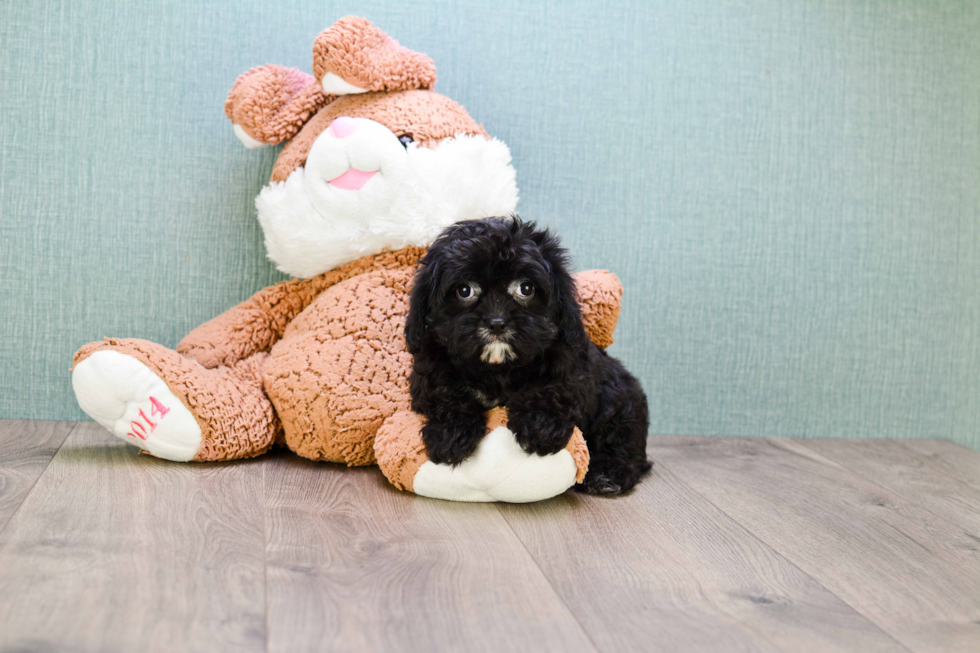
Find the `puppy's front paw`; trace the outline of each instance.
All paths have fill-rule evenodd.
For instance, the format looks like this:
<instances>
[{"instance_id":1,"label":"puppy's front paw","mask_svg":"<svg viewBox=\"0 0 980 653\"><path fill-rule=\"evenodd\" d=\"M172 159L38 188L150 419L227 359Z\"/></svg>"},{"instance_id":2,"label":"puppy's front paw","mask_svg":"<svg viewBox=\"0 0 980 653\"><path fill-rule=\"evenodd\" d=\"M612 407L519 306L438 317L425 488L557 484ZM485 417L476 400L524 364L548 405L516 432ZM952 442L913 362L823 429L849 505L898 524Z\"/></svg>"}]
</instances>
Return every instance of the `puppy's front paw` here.
<instances>
[{"instance_id":1,"label":"puppy's front paw","mask_svg":"<svg viewBox=\"0 0 980 653\"><path fill-rule=\"evenodd\" d=\"M508 421L508 426L514 433L517 441L525 452L542 456L554 454L562 450L567 444L572 435L575 424L551 412L538 410L512 412Z\"/></svg>"},{"instance_id":2,"label":"puppy's front paw","mask_svg":"<svg viewBox=\"0 0 980 653\"><path fill-rule=\"evenodd\" d=\"M470 420L461 420L443 423L429 422L422 428L422 437L429 460L437 464L459 465L474 452L485 433L485 428L482 418L480 421Z\"/></svg>"}]
</instances>

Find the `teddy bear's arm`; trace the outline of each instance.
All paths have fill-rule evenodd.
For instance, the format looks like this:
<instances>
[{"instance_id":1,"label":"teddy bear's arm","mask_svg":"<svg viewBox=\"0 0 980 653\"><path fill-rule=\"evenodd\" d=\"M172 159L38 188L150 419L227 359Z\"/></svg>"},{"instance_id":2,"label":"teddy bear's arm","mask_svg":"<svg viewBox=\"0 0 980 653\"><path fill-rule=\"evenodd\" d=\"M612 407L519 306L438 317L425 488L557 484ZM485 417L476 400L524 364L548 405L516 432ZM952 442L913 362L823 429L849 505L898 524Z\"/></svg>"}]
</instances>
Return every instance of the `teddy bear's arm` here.
<instances>
[{"instance_id":1,"label":"teddy bear's arm","mask_svg":"<svg viewBox=\"0 0 980 653\"><path fill-rule=\"evenodd\" d=\"M233 364L258 352L267 351L281 338L288 324L320 294L329 287L360 274L381 269L413 268L424 253L424 248L409 247L396 251L367 256L312 278L286 281L259 291L247 300L191 331L177 346L177 351L209 368Z\"/></svg>"},{"instance_id":2,"label":"teddy bear's arm","mask_svg":"<svg viewBox=\"0 0 980 653\"><path fill-rule=\"evenodd\" d=\"M253 148L278 144L293 137L314 114L336 97L325 93L313 76L293 68L275 65L265 65L250 70L237 78L225 102L225 113L232 122L236 134L246 147Z\"/></svg>"},{"instance_id":3,"label":"teddy bear's arm","mask_svg":"<svg viewBox=\"0 0 980 653\"><path fill-rule=\"evenodd\" d=\"M282 335L287 325L322 292L333 285L357 275L374 270L414 267L424 253L423 248L409 247L401 250L365 257L312 278L291 280L263 289L244 302L191 331L177 346L177 351L208 368L233 364L258 352L269 350ZM575 275L584 323L591 339L599 346L604 348L612 344L612 335L619 315L622 286L615 274L601 270L588 270Z\"/></svg>"},{"instance_id":4,"label":"teddy bear's arm","mask_svg":"<svg viewBox=\"0 0 980 653\"><path fill-rule=\"evenodd\" d=\"M605 349L613 343L612 335L619 317L623 287L617 275L605 270L588 270L574 274L584 324L589 337L600 348Z\"/></svg>"},{"instance_id":5,"label":"teddy bear's arm","mask_svg":"<svg viewBox=\"0 0 980 653\"><path fill-rule=\"evenodd\" d=\"M527 454L510 438L499 430L508 425L508 411L504 408L494 408L487 412L486 434L495 433L473 458L455 468L430 462L421 435L424 418L409 410L400 411L385 420L375 437L374 448L381 471L396 488L438 498L467 501L494 501L523 502L540 500L559 494L575 483L581 483L586 475L590 460L588 449L581 431L576 427L565 448L570 455L541 457ZM424 465L428 468L420 478L417 474Z\"/></svg>"}]
</instances>

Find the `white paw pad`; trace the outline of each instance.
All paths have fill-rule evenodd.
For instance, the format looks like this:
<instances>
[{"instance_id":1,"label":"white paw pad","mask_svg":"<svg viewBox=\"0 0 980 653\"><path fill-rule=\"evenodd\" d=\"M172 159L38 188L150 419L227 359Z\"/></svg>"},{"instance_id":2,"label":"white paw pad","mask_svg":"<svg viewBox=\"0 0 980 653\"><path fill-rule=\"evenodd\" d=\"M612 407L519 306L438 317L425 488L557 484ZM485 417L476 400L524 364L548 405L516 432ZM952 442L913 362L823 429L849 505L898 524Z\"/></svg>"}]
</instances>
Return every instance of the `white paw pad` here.
<instances>
[{"instance_id":1,"label":"white paw pad","mask_svg":"<svg viewBox=\"0 0 980 653\"><path fill-rule=\"evenodd\" d=\"M164 381L144 364L132 357L113 350L102 350L93 354L75 366L72 376L72 384L79 405L88 415L118 437L145 450L159 458L177 461L189 461L198 453L202 439L200 427L193 415L171 391Z\"/></svg>"},{"instance_id":2,"label":"white paw pad","mask_svg":"<svg viewBox=\"0 0 980 653\"><path fill-rule=\"evenodd\" d=\"M472 456L456 467L427 461L421 465L413 480L413 492L422 496L459 501L524 503L542 500L559 495L575 484L577 468L571 453L566 449L547 456L530 455L522 450L511 430L503 426L495 429L485 436Z\"/></svg>"}]
</instances>

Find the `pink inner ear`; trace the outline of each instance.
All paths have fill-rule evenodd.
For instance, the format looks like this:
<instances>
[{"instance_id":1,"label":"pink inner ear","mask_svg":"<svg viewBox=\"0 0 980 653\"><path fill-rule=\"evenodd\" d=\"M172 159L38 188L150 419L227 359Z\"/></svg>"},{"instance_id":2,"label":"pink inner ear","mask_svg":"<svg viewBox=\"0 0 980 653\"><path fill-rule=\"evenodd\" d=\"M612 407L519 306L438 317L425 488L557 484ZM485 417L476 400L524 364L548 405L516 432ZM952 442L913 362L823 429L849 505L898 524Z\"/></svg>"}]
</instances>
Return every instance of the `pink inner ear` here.
<instances>
[{"instance_id":1,"label":"pink inner ear","mask_svg":"<svg viewBox=\"0 0 980 653\"><path fill-rule=\"evenodd\" d=\"M337 188L345 190L360 190L367 182L371 178L378 172L376 171L363 171L355 169L350 169L345 173L328 182L332 185Z\"/></svg>"}]
</instances>

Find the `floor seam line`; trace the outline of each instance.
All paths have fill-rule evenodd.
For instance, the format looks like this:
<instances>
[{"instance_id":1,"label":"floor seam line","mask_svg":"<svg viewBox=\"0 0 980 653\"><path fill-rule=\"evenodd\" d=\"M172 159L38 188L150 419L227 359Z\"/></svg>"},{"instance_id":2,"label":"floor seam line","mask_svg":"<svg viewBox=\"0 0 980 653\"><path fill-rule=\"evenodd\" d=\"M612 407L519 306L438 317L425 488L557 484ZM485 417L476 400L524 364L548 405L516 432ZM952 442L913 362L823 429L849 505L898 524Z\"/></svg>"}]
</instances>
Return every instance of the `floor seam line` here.
<instances>
[{"instance_id":1,"label":"floor seam line","mask_svg":"<svg viewBox=\"0 0 980 653\"><path fill-rule=\"evenodd\" d=\"M828 457L821 452L809 447L804 443L798 444L808 451L837 465L842 469L888 493L895 495L907 502L913 507L926 512L955 530L966 530L962 525L955 523L944 517L936 515L934 511L927 506L922 505L901 491L882 484L881 482L853 469L846 464ZM922 548L927 549L925 545L905 533L903 535L913 541ZM970 556L964 554L964 559L971 560ZM888 440L894 442L893 438Z\"/></svg>"},{"instance_id":2,"label":"floor seam line","mask_svg":"<svg viewBox=\"0 0 980 653\"><path fill-rule=\"evenodd\" d=\"M934 466L930 465L928 472L939 474L960 484L965 485L972 489L976 488L971 480L961 478ZM924 454L919 452L905 444L904 439L894 438L889 439L889 441L897 443L901 448L920 459L929 461L929 458ZM973 451L968 449L968 451Z\"/></svg>"},{"instance_id":3,"label":"floor seam line","mask_svg":"<svg viewBox=\"0 0 980 653\"><path fill-rule=\"evenodd\" d=\"M516 532L500 508L495 502L494 506L498 514L505 523L508 528L537 569L548 586L552 591L554 595L565 608L568 613L579 626L581 630L596 652L601 653L604 651L595 641L589 632L581 622L578 617L554 586L547 574L540 566L535 558L528 549L525 543Z\"/></svg>"},{"instance_id":4,"label":"floor seam line","mask_svg":"<svg viewBox=\"0 0 980 653\"><path fill-rule=\"evenodd\" d=\"M268 493L267 474L267 466L266 461L271 459L262 460L262 486L263 546L263 586L264 608L265 636L265 651L269 653L270 649L269 643L270 638L269 599L268 566L268 547L269 539L267 513L267 497Z\"/></svg>"},{"instance_id":5,"label":"floor seam line","mask_svg":"<svg viewBox=\"0 0 980 653\"><path fill-rule=\"evenodd\" d=\"M0 537L1 539L6 529L20 511L35 489L38 483L46 472L51 463L61 450L68 438L78 427L82 423L78 422L66 422L72 424L64 438L55 451L48 460L17 507L11 514L9 518L0 526Z\"/></svg>"},{"instance_id":6,"label":"floor seam line","mask_svg":"<svg viewBox=\"0 0 980 653\"><path fill-rule=\"evenodd\" d=\"M793 560L754 531L716 504L709 498L687 483L678 475L673 472L661 461L650 456L661 469L668 473L678 481L720 512L741 528L750 536L766 547L819 586L843 603L903 649L911 653L917 653L914 649L909 648L905 643L897 639L893 634L853 605L803 569Z\"/></svg>"}]
</instances>

